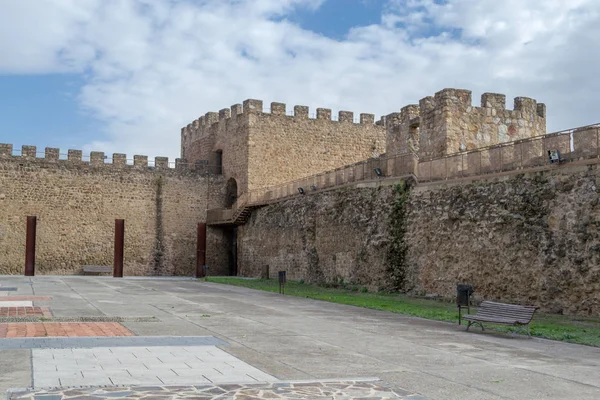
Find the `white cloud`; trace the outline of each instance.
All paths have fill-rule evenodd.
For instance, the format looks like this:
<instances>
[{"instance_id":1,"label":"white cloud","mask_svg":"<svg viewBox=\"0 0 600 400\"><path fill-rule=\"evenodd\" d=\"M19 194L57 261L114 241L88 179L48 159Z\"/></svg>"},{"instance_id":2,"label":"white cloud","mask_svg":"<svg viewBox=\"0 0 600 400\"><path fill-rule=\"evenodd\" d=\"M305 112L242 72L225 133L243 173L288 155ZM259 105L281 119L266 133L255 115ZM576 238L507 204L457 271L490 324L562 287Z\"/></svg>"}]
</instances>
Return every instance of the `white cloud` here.
<instances>
[{"instance_id":1,"label":"white cloud","mask_svg":"<svg viewBox=\"0 0 600 400\"><path fill-rule=\"evenodd\" d=\"M302 29L285 19L297 7L318 8L323 0L190 0L186 1L116 0L4 0L0 6L0 73L83 72L88 79L79 96L82 106L106 123L107 141L90 141L87 149L178 157L180 128L206 112L221 109L249 98L287 102L289 108L296 104L387 114L447 86L474 90L474 104L483 91L506 93L509 97L530 96L548 104L549 128L554 130L595 122L599 84L596 78L599 63L600 3L594 0L506 0L451 0L441 4L432 0L391 0L379 25L353 28L344 40L336 41Z\"/></svg>"}]
</instances>

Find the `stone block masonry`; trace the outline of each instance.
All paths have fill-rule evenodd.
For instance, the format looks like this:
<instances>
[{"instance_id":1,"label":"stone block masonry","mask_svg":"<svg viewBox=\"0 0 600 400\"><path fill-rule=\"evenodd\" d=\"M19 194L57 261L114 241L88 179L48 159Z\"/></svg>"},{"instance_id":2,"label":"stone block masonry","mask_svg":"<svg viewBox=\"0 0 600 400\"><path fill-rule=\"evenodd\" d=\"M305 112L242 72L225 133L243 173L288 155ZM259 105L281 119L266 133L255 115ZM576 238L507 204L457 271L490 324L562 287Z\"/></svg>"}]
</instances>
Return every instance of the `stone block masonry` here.
<instances>
[{"instance_id":1,"label":"stone block masonry","mask_svg":"<svg viewBox=\"0 0 600 400\"><path fill-rule=\"evenodd\" d=\"M182 129L182 158L191 163L204 160L210 164L222 162L222 171L226 179L236 179L238 194L291 181L361 161L385 153L385 127L374 124L374 114L360 114L359 123L354 123L354 113L340 110L336 120L332 120L332 110L322 108L316 109L316 118L310 118L308 106L295 106L293 115L288 115L286 105L281 103L271 103L270 113L263 112L263 102L259 100L245 100L242 105L238 104L217 113L208 113Z\"/></svg>"},{"instance_id":2,"label":"stone block masonry","mask_svg":"<svg viewBox=\"0 0 600 400\"><path fill-rule=\"evenodd\" d=\"M393 203L393 193L390 185L377 189L367 188L363 189L349 188L314 194L274 204L254 211L249 221L238 229L238 253L242 276L259 277L265 265L269 265L272 278L276 278L277 270L287 270L287 279L334 283L342 280L347 283L367 286L371 290L388 288L389 278L387 263L387 252L390 245L389 220Z\"/></svg>"},{"instance_id":3,"label":"stone block masonry","mask_svg":"<svg viewBox=\"0 0 600 400\"><path fill-rule=\"evenodd\" d=\"M471 91L451 88L439 91L435 95L421 99L418 105L409 105L402 108L400 113L393 113L385 117L383 121L387 128L387 140L386 149L388 155L412 151L418 153L423 160L484 147L546 134L546 106L531 98L521 97L514 98L513 110L506 109L506 95L494 93L484 93L481 97L481 107L472 106Z\"/></svg>"},{"instance_id":4,"label":"stone block masonry","mask_svg":"<svg viewBox=\"0 0 600 400\"><path fill-rule=\"evenodd\" d=\"M478 298L539 306L546 312L598 316L600 311L600 210L598 203L600 192L600 171L598 163L588 161L534 171L508 174L463 181L420 184L410 190L401 213L394 211L399 199L392 186L348 188L306 195L255 210L247 224L239 228L238 251L241 261L241 275L259 277L265 265L270 265L270 271L286 270L290 279L334 283L343 279L345 283L374 290L396 287L411 293L434 293L449 298L455 297L457 283L473 283ZM406 249L399 257L393 257L393 249ZM395 230L402 226L401 235Z\"/></svg>"},{"instance_id":5,"label":"stone block masonry","mask_svg":"<svg viewBox=\"0 0 600 400\"><path fill-rule=\"evenodd\" d=\"M191 275L195 269L197 223L205 221L208 200L213 208L220 206L225 195L222 177L204 174L178 162L176 168L169 168L167 159L158 157L153 168L148 167L148 157L136 155L134 165L126 165L124 154L113 156L113 164L105 163L103 153L92 153L89 162L83 162L81 151L69 150L68 160L59 159L58 149L47 149L45 158L36 158L36 149L25 145L21 156L12 156L12 146L4 144L0 146L0 274L23 274L25 239L25 223L27 215L36 215L38 219L36 274L80 274L84 265L113 265L114 219L125 219L125 275ZM220 270L222 254L213 246L208 248L207 261L213 273L227 273ZM220 238L209 231L208 242L220 242Z\"/></svg>"}]
</instances>

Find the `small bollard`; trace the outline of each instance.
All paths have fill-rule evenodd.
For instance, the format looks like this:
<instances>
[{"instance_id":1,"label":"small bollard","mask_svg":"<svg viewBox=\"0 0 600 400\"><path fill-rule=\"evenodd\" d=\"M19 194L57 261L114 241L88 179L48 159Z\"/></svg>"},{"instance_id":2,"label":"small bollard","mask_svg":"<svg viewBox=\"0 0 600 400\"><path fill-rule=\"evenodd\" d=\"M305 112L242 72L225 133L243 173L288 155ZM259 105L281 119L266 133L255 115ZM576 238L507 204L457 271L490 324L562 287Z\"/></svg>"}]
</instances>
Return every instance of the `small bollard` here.
<instances>
[{"instance_id":1,"label":"small bollard","mask_svg":"<svg viewBox=\"0 0 600 400\"><path fill-rule=\"evenodd\" d=\"M208 281L208 266L206 265L204 265L204 277L205 281Z\"/></svg>"},{"instance_id":2,"label":"small bollard","mask_svg":"<svg viewBox=\"0 0 600 400\"><path fill-rule=\"evenodd\" d=\"M462 308L465 307L467 308L467 312L470 313L470 305L471 301L470 300L471 296L474 292L472 285L464 284L457 284L457 295L458 317L458 324L461 325L462 315Z\"/></svg>"},{"instance_id":3,"label":"small bollard","mask_svg":"<svg viewBox=\"0 0 600 400\"><path fill-rule=\"evenodd\" d=\"M279 292L280 294L284 294L285 285L286 281L286 271L280 271L278 272L279 284Z\"/></svg>"}]
</instances>

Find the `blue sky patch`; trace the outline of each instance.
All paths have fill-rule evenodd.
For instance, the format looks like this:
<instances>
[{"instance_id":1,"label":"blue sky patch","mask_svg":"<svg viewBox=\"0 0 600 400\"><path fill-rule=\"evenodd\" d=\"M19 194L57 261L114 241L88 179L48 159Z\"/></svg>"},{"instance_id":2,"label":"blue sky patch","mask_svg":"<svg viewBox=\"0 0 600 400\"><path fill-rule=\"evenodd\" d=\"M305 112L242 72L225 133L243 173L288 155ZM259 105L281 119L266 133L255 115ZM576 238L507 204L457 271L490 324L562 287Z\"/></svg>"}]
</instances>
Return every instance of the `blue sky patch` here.
<instances>
[{"instance_id":1,"label":"blue sky patch","mask_svg":"<svg viewBox=\"0 0 600 400\"><path fill-rule=\"evenodd\" d=\"M316 10L312 10L304 8L298 9L295 14L287 17L288 20L297 24L304 29L312 31L333 39L338 40L344 39L347 33L353 28L375 24L380 24L384 5L388 2L385 0L328 0Z\"/></svg>"},{"instance_id":2,"label":"blue sky patch","mask_svg":"<svg viewBox=\"0 0 600 400\"><path fill-rule=\"evenodd\" d=\"M0 141L14 144L18 150L22 144L38 146L38 151L43 152L45 147L60 147L63 151L69 148L78 149L89 141L89 137L99 137L98 126L95 120L81 111L80 105L77 100L77 95L84 82L80 75L66 74L54 74L52 75L0 75L0 119L2 123L0 127ZM26 138L24 143L19 138Z\"/></svg>"}]
</instances>

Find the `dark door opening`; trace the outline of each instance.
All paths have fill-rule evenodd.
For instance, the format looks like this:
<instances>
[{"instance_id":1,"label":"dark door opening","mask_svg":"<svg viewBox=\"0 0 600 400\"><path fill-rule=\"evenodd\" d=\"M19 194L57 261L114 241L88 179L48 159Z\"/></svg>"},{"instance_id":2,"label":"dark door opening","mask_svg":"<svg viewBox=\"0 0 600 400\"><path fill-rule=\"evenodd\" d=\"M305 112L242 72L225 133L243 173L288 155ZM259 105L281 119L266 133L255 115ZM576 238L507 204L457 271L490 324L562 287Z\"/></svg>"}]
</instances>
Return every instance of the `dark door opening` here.
<instances>
[{"instance_id":1,"label":"dark door opening","mask_svg":"<svg viewBox=\"0 0 600 400\"><path fill-rule=\"evenodd\" d=\"M217 174L221 174L223 173L222 162L223 158L223 154L221 150L219 150L215 152L215 173Z\"/></svg>"},{"instance_id":2,"label":"dark door opening","mask_svg":"<svg viewBox=\"0 0 600 400\"><path fill-rule=\"evenodd\" d=\"M237 199L237 190L238 190L236 181L234 178L230 178L227 183L226 190L226 205L225 203L226 208L231 208Z\"/></svg>"}]
</instances>

